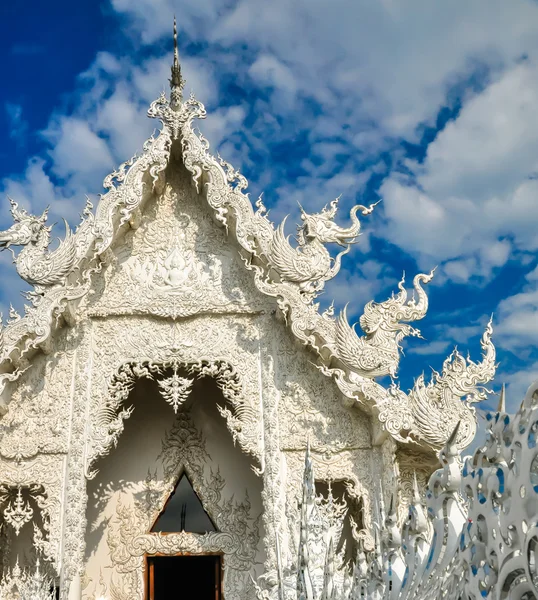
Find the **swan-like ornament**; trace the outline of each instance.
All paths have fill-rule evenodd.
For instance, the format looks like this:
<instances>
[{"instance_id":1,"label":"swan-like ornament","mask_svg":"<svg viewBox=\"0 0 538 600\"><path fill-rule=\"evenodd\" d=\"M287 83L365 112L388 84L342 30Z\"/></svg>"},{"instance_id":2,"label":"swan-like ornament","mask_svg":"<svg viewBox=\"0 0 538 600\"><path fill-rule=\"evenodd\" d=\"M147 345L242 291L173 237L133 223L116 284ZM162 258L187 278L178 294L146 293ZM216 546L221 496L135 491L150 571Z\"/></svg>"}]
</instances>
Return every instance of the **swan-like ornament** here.
<instances>
[{"instance_id":1,"label":"swan-like ornament","mask_svg":"<svg viewBox=\"0 0 538 600\"><path fill-rule=\"evenodd\" d=\"M64 283L66 278L71 272L78 260L87 251L87 231L91 225L91 203L87 204L84 214L86 219L74 235L64 219L66 231L65 237L54 251L49 251L51 226L47 226L48 208L39 216L32 215L23 208L19 208L18 203L10 198L10 211L15 223L8 229L0 232L0 250L8 248L12 251L18 274L27 282L36 286L52 286ZM22 250L16 257L11 246L22 246Z\"/></svg>"},{"instance_id":2,"label":"swan-like ornament","mask_svg":"<svg viewBox=\"0 0 538 600\"><path fill-rule=\"evenodd\" d=\"M365 335L359 338L348 322L346 308L340 313L336 326L336 355L348 368L362 376L371 378L389 375L395 378L400 358L401 342L405 336L421 337L420 331L407 323L421 319L425 316L428 308L428 298L422 285L430 282L433 277L434 269L428 274L417 274L413 280L414 292L412 299L407 301L408 295L404 285L405 277L398 284L399 292L382 303L371 301L367 303L359 322Z\"/></svg>"},{"instance_id":3,"label":"swan-like ornament","mask_svg":"<svg viewBox=\"0 0 538 600\"><path fill-rule=\"evenodd\" d=\"M493 327L490 319L480 341L482 352L482 360L477 362L463 356L455 349L444 362L441 373L434 371L432 380L426 383L422 374L417 378L408 396L416 429L429 444L439 447L443 445L456 423L460 421L458 440L458 445L465 448L472 440L476 431L476 422L473 409L469 411L469 406L485 399L489 391L483 386L493 379L496 369L496 352L492 340Z\"/></svg>"},{"instance_id":4,"label":"swan-like ornament","mask_svg":"<svg viewBox=\"0 0 538 600\"><path fill-rule=\"evenodd\" d=\"M323 208L321 212L309 214L301 207L301 218L303 222L298 229L297 240L299 244L297 248L292 247L289 241L289 236L285 235L284 230L287 216L277 228L271 240L267 254L271 265L278 274L279 279L284 282L290 282L298 285L301 292L309 297L315 296L323 289L325 282L333 278L340 271L341 257L349 251L352 244L356 242L361 226L357 214L360 210L362 215L368 215L373 211L375 204L368 207L357 205L351 209L350 214L352 225L347 228L340 227L334 221L338 207L338 198ZM334 259L324 245L330 243L335 243L344 248Z\"/></svg>"}]
</instances>

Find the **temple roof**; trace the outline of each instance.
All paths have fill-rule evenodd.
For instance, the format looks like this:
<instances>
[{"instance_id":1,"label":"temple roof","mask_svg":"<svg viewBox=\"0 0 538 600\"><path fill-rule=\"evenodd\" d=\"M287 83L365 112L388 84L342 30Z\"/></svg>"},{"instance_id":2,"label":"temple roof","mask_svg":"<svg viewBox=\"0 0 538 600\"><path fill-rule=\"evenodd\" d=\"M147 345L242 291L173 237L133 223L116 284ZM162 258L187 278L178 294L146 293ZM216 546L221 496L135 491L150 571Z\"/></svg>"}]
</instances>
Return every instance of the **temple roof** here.
<instances>
[{"instance_id":1,"label":"temple roof","mask_svg":"<svg viewBox=\"0 0 538 600\"><path fill-rule=\"evenodd\" d=\"M433 278L433 273L415 275L411 299L401 279L398 291L383 302L368 302L359 321L364 334L359 336L348 321L345 308L336 318L332 308L322 313L316 300L326 282L338 274L343 257L357 240L362 226L358 216L371 214L375 206L354 206L350 212L350 226L341 228L335 221L339 199L334 200L318 213L307 213L302 207L297 247L292 245L284 232L285 220L276 227L270 220L260 196L253 206L246 192L247 179L222 158L211 155L207 140L193 129L193 122L206 116L205 106L192 94L185 100L177 47L177 33L174 24L174 56L169 100L164 93L150 105L148 116L161 122L160 132L146 141L141 154L133 157L104 179L104 192L95 210L89 202L74 233L66 226L66 237L55 250L49 251L50 233L46 212L37 218L10 201L14 225L0 234L0 246L23 246L15 262L20 276L34 287L22 318L13 311L0 336L0 393L22 373L31 349L46 346L60 314L69 325L75 323L76 303L91 290L93 274L106 267L107 252L123 230L141 218L141 209L148 196L164 188L165 172L173 154L178 154L191 177L192 183L204 197L216 220L232 239L259 292L274 299L295 338L314 352L320 372L333 379L345 398L376 414L382 426L396 440L404 443L412 441L434 449L442 446L460 420L458 444L464 448L474 437L476 425L472 403L485 398L484 386L495 374L495 349L491 340L492 326L489 322L481 341L483 356L477 363L454 351L428 384L421 375L407 394L395 382L403 337L421 334L409 324L425 317L429 303L424 287ZM387 388L374 379L389 375L393 381ZM336 246L341 249L334 257L328 249Z\"/></svg>"}]
</instances>

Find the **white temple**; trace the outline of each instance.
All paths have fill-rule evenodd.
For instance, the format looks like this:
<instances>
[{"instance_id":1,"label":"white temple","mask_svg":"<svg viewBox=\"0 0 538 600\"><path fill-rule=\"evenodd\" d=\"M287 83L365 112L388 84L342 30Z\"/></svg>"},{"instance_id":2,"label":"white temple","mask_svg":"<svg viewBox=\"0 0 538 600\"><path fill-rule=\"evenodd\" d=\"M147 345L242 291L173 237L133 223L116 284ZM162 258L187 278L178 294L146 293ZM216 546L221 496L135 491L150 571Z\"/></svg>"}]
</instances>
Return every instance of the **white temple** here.
<instances>
[{"instance_id":1,"label":"white temple","mask_svg":"<svg viewBox=\"0 0 538 600\"><path fill-rule=\"evenodd\" d=\"M336 224L337 199L315 214L304 207L296 245L290 243L283 224L273 225L260 198L252 207L245 178L221 157L214 157L193 124L207 114L193 94L185 100L176 42L169 99L163 94L149 107L149 116L161 121L160 133L104 180L105 192L95 209L88 203L79 226L51 250L47 214L33 216L11 199L12 227L0 233L1 248L18 248L15 261L19 276L34 287L22 317L13 310L0 332L0 598L37 598L138 600L170 597L237 600L260 598L396 598L405 584L403 575L384 588L383 578L405 573L389 552L410 509L415 510L433 472L442 465L448 473L477 431L472 403L485 397L483 386L493 378L496 369L491 322L483 334L481 361L474 362L455 351L428 383L421 375L407 394L396 383L402 338L420 335L414 325L429 309L425 288L434 274L416 274L411 295L402 282L390 299L367 304L360 319L361 334L349 324L346 313L321 312L315 298L339 271L341 260L358 238L363 219L374 207L354 206L345 228ZM460 522L441 500L438 527ZM388 374L394 382L386 387L377 381ZM381 538L375 524L389 520ZM436 539L452 540L441 528ZM454 557L446 547L438 557Z\"/></svg>"}]
</instances>

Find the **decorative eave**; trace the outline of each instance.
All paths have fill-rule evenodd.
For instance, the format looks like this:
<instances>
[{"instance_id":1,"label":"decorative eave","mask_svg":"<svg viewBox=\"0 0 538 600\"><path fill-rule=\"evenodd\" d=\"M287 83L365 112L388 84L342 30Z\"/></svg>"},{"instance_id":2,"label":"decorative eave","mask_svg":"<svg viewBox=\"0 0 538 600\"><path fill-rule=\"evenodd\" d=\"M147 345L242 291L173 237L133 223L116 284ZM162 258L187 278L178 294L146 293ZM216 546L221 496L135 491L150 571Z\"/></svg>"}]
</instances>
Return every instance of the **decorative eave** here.
<instances>
[{"instance_id":1,"label":"decorative eave","mask_svg":"<svg viewBox=\"0 0 538 600\"><path fill-rule=\"evenodd\" d=\"M256 287L262 293L275 299L295 337L317 354L320 372L334 379L344 396L377 416L383 427L395 440L403 443L414 442L432 450L443 446L459 420L458 445L463 448L469 444L476 432L476 420L471 403L484 398L483 386L495 375L495 349L491 340L492 329L490 321L481 340L483 356L479 364L464 358L456 351L444 362L442 374L435 373L429 384L420 376L408 395L393 383L387 389L373 379L385 375L396 376L400 355L400 342L406 335L417 336L420 332L407 324L425 317L429 301L422 286L431 280L433 273L414 277L414 295L409 301L402 279L398 293L382 303L368 302L359 322L366 335L359 337L348 323L345 310L335 319L332 309L321 313L315 299L327 281L338 273L342 256L357 239L361 228L356 213L369 214L374 207L354 206L350 215L353 225L344 229L334 223L337 200L315 215L302 211L303 226L299 229L299 247L292 247L284 234L284 222L275 228L260 197L255 210L246 192L247 180L227 162L210 154L207 140L193 129L193 120L206 118L206 108L192 95L184 101L182 97L183 84L176 53L172 75L171 101L163 94L150 105L148 115L161 121L160 133L145 142L142 154L124 163L104 180L105 194L101 196L94 216L90 203L86 206L81 223L73 234L68 230L65 239L56 250L48 253L46 244L35 250L32 264L31 245L24 245L27 255L21 262L22 251L16 259L17 268L22 277L35 286L24 316L13 314L0 332L0 393L24 371L25 358L33 348L46 347L56 320L61 314L70 322L70 303L88 294L93 274L107 263L107 254L123 225L137 222L144 199L163 188L165 169L170 161L173 144L180 144L183 161L197 190L202 191L217 220L234 240L247 269L253 272ZM15 226L0 235L0 242L10 241L10 231L26 222L39 223L46 233L46 215L38 218L21 211L12 203ZM324 245L335 242L345 249L333 259Z\"/></svg>"}]
</instances>

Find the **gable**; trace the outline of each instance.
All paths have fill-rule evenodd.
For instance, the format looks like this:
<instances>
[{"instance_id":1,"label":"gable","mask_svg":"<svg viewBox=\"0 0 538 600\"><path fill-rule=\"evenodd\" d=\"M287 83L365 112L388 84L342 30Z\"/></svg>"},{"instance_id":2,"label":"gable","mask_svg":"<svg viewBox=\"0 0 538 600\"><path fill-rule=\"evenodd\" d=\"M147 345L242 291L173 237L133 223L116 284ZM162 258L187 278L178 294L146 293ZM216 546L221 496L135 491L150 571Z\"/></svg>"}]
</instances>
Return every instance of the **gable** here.
<instances>
[{"instance_id":1,"label":"gable","mask_svg":"<svg viewBox=\"0 0 538 600\"><path fill-rule=\"evenodd\" d=\"M442 445L460 421L458 445L465 448L475 435L476 419L468 400L484 399L482 386L492 379L496 368L491 322L487 327L481 342L483 360L476 363L454 352L444 363L443 370L428 383L419 378L408 394L395 383L385 388L375 378L397 374L402 338L419 332L408 324L424 317L429 303L423 289L420 302L408 298L402 280L398 294L381 303L369 302L360 322L366 327L361 337L349 324L344 310L336 319L331 311L321 313L315 300L327 282L339 272L341 258L358 239L360 228L358 213L369 214L373 207L353 206L346 228L335 223L338 200L332 201L318 213L303 213L296 247L289 242L282 223L275 228L260 197L255 210L245 190L248 181L228 163L209 154L207 140L193 129L193 120L206 118L205 107L193 96L183 101L182 87L173 87L170 100L163 94L149 107L148 116L161 120L162 130L144 144L144 153L123 164L103 181L107 191L101 198L94 216L89 205L76 232L69 232L56 250L49 250L45 214L37 218L11 203L15 225L2 236L9 241L19 227L38 232L43 242L19 241L24 247L16 261L20 275L36 288L24 317L14 316L0 333L0 395L24 373L24 362L36 347L50 352L51 337L61 314L70 326L83 316L147 314L178 319L210 311L221 314L241 312L255 314L265 310L278 311L285 319L294 337L312 350L321 372L334 381L343 396L377 415L384 428L400 443L416 442L431 450ZM143 218L153 205L163 231ZM202 224L214 220L222 227L198 236ZM418 274L414 281L415 289L430 280L432 275ZM207 209L205 215L188 215L187 206ZM193 202L181 204L187 189ZM182 183L172 183L178 172ZM338 245L338 253L326 249Z\"/></svg>"},{"instance_id":2,"label":"gable","mask_svg":"<svg viewBox=\"0 0 538 600\"><path fill-rule=\"evenodd\" d=\"M247 313L258 312L269 306L270 300L254 288L252 273L245 270L236 248L227 237L224 229L215 222L204 199L193 186L191 177L179 160L172 160L165 173L165 185L160 193L155 193L145 202L136 227L130 227L114 241L109 252L108 265L94 280L92 293L88 298L86 309L88 316L99 316L129 314L148 314L176 319L203 313Z\"/></svg>"}]
</instances>

